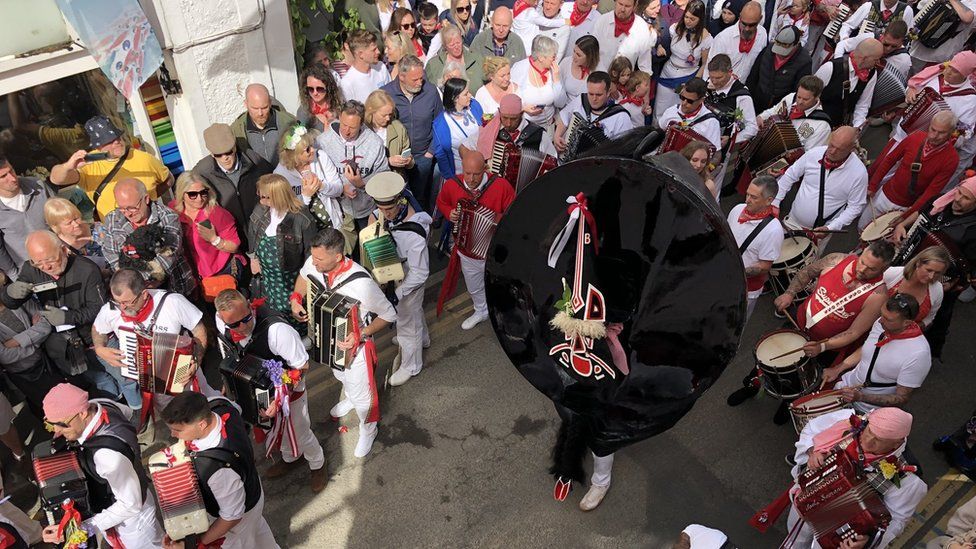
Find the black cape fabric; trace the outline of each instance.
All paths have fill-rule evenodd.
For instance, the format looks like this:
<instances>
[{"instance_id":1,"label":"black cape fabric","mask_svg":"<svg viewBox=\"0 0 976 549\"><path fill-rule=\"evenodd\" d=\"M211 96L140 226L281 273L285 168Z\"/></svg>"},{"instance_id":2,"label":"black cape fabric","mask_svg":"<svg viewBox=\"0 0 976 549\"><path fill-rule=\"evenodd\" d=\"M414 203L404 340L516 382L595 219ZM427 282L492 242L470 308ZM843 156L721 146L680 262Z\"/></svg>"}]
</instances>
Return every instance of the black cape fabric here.
<instances>
[{"instance_id":1,"label":"black cape fabric","mask_svg":"<svg viewBox=\"0 0 976 549\"><path fill-rule=\"evenodd\" d=\"M491 320L501 346L523 377L554 402L564 420L584 421L588 446L600 456L667 430L689 411L697 399L712 385L735 355L745 316L745 278L739 252L724 217L686 161L675 152L641 161L606 157L580 159L543 175L520 193L499 224L487 257L486 288ZM568 354L552 351L568 341L562 332L548 324L558 310L553 306L563 297L563 279L572 284L576 253L576 229L553 269L546 264L550 246L568 221L567 198L584 192L596 221L599 249L584 247L583 288L591 284L604 294L606 321L623 323L620 341L629 358L629 374L615 367L606 339L594 339L586 355L610 367L598 380L594 374L585 376L564 362Z\"/></svg>"}]
</instances>

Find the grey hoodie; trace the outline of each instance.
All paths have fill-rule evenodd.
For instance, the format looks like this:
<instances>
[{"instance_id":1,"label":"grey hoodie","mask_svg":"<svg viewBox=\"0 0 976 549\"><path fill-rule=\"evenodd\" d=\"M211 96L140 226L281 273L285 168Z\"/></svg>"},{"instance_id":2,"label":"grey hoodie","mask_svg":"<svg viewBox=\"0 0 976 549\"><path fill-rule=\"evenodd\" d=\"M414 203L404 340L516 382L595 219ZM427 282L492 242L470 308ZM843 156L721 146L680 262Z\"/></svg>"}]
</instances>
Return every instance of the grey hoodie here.
<instances>
[{"instance_id":1,"label":"grey hoodie","mask_svg":"<svg viewBox=\"0 0 976 549\"><path fill-rule=\"evenodd\" d=\"M347 160L354 155L365 183L375 174L389 170L385 141L363 124L357 140L347 143L339 133L338 122L333 122L317 139L318 146L328 157L332 165L337 171L344 185L350 182L343 174ZM367 195L364 188L357 188L357 195L353 200L343 196L340 201L344 212L358 219L368 217L375 207L373 199Z\"/></svg>"}]
</instances>

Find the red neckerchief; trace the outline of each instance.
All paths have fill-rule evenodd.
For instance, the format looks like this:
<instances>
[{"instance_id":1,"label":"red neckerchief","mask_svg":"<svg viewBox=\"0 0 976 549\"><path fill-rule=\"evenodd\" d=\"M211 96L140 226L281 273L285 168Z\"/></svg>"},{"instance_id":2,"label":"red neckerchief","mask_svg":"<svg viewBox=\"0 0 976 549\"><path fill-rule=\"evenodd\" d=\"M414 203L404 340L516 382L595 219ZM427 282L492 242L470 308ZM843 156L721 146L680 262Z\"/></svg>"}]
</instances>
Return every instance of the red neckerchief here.
<instances>
[{"instance_id":1,"label":"red neckerchief","mask_svg":"<svg viewBox=\"0 0 976 549\"><path fill-rule=\"evenodd\" d=\"M797 15L795 18L792 14L788 14L791 19L793 22L797 22L801 20L806 16L806 12L801 12L798 17Z\"/></svg>"},{"instance_id":2,"label":"red neckerchief","mask_svg":"<svg viewBox=\"0 0 976 549\"><path fill-rule=\"evenodd\" d=\"M590 11L584 13L578 12L578 5L574 4L574 7L571 13L570 19L570 23L572 27L576 27L582 23L586 20Z\"/></svg>"},{"instance_id":3,"label":"red neckerchief","mask_svg":"<svg viewBox=\"0 0 976 549\"><path fill-rule=\"evenodd\" d=\"M622 91L619 99L616 104L623 105L629 103L638 106L643 106L643 98L629 95L627 92Z\"/></svg>"},{"instance_id":4,"label":"red neckerchief","mask_svg":"<svg viewBox=\"0 0 976 549\"><path fill-rule=\"evenodd\" d=\"M922 335L922 331L919 325L915 322L911 322L908 327L901 332L896 334L892 334L886 331L882 333L875 347L881 347L893 340L908 339L921 336Z\"/></svg>"},{"instance_id":5,"label":"red neckerchief","mask_svg":"<svg viewBox=\"0 0 976 549\"><path fill-rule=\"evenodd\" d=\"M422 43L419 39L415 38L412 41L412 42L415 49L415 53L418 58L425 56Z\"/></svg>"},{"instance_id":6,"label":"red neckerchief","mask_svg":"<svg viewBox=\"0 0 976 549\"><path fill-rule=\"evenodd\" d=\"M756 41L758 35L758 31L757 33L753 35L752 39L747 41L743 39L740 34L739 47L739 53L749 53L753 47Z\"/></svg>"},{"instance_id":7,"label":"red neckerchief","mask_svg":"<svg viewBox=\"0 0 976 549\"><path fill-rule=\"evenodd\" d=\"M693 119L699 114L701 110L703 105L700 105L694 112L686 115L679 106L678 113L682 120L686 120Z\"/></svg>"},{"instance_id":8,"label":"red neckerchief","mask_svg":"<svg viewBox=\"0 0 976 549\"><path fill-rule=\"evenodd\" d=\"M742 224L751 221L761 220L771 215L774 217L778 217L779 213L779 209L776 207L771 205L754 214L749 213L747 209L743 209L738 218L738 223Z\"/></svg>"},{"instance_id":9,"label":"red neckerchief","mask_svg":"<svg viewBox=\"0 0 976 549\"><path fill-rule=\"evenodd\" d=\"M948 83L944 80L944 75L940 74L938 77L939 89L940 94L944 95L945 94L953 91L961 85L963 84L956 85Z\"/></svg>"},{"instance_id":10,"label":"red neckerchief","mask_svg":"<svg viewBox=\"0 0 976 549\"><path fill-rule=\"evenodd\" d=\"M512 142L516 142L518 137L520 134L520 130L516 129L516 130L508 132Z\"/></svg>"},{"instance_id":11,"label":"red neckerchief","mask_svg":"<svg viewBox=\"0 0 976 549\"><path fill-rule=\"evenodd\" d=\"M531 7L523 0L516 0L513 9L513 17L517 17L523 12Z\"/></svg>"},{"instance_id":12,"label":"red neckerchief","mask_svg":"<svg viewBox=\"0 0 976 549\"><path fill-rule=\"evenodd\" d=\"M147 319L152 311L154 302L152 294L149 294L145 303L138 312L134 316L130 316L125 313L123 308L119 307L120 314L123 321L140 324Z\"/></svg>"},{"instance_id":13,"label":"red neckerchief","mask_svg":"<svg viewBox=\"0 0 976 549\"><path fill-rule=\"evenodd\" d=\"M327 280L329 288L333 288L335 279L347 272L352 268L353 261L345 256L339 266L327 273Z\"/></svg>"},{"instance_id":14,"label":"red neckerchief","mask_svg":"<svg viewBox=\"0 0 976 549\"><path fill-rule=\"evenodd\" d=\"M106 410L103 406L100 414L92 430L89 438L95 435L101 427L109 423L109 418Z\"/></svg>"},{"instance_id":15,"label":"red neckerchief","mask_svg":"<svg viewBox=\"0 0 976 549\"><path fill-rule=\"evenodd\" d=\"M628 20L621 21L621 20L614 17L614 37L618 37L622 34L627 34L628 36L636 17L633 13Z\"/></svg>"},{"instance_id":16,"label":"red neckerchief","mask_svg":"<svg viewBox=\"0 0 976 549\"><path fill-rule=\"evenodd\" d=\"M934 147L930 146L928 138L924 142L922 155L923 159L928 157L940 151L946 147L952 140L948 140L942 144Z\"/></svg>"},{"instance_id":17,"label":"red neckerchief","mask_svg":"<svg viewBox=\"0 0 976 549\"><path fill-rule=\"evenodd\" d=\"M886 21L891 17L892 11L893 10L890 10L886 9L882 11L882 17L884 21Z\"/></svg>"},{"instance_id":18,"label":"red neckerchief","mask_svg":"<svg viewBox=\"0 0 976 549\"><path fill-rule=\"evenodd\" d=\"M781 56L777 54L774 54L774 70L778 70L784 66L795 54L799 48L797 48L787 56Z\"/></svg>"},{"instance_id":19,"label":"red neckerchief","mask_svg":"<svg viewBox=\"0 0 976 549\"><path fill-rule=\"evenodd\" d=\"M547 68L541 70L536 66L531 57L530 56L529 61L530 65L534 71L538 74L542 81L543 85L547 84L548 78L548 73L551 69Z\"/></svg>"},{"instance_id":20,"label":"red neckerchief","mask_svg":"<svg viewBox=\"0 0 976 549\"><path fill-rule=\"evenodd\" d=\"M843 161L834 163L829 160L825 155L821 160L821 164L828 170L833 170L839 167L843 164Z\"/></svg>"},{"instance_id":21,"label":"red neckerchief","mask_svg":"<svg viewBox=\"0 0 976 549\"><path fill-rule=\"evenodd\" d=\"M867 81L870 75L870 69L862 69L858 68L853 56L853 51L849 55L849 60L850 64L854 71L856 76L860 81L865 82Z\"/></svg>"},{"instance_id":22,"label":"red neckerchief","mask_svg":"<svg viewBox=\"0 0 976 549\"><path fill-rule=\"evenodd\" d=\"M797 119L805 116L805 111L801 109L795 105L793 105L790 111L789 116L791 120Z\"/></svg>"},{"instance_id":23,"label":"red neckerchief","mask_svg":"<svg viewBox=\"0 0 976 549\"><path fill-rule=\"evenodd\" d=\"M220 430L221 440L227 440L227 430L226 425L230 418L230 413L226 413L219 416L221 420L221 426ZM188 441L184 444L190 452L195 452L200 451L198 446L192 441Z\"/></svg>"},{"instance_id":24,"label":"red neckerchief","mask_svg":"<svg viewBox=\"0 0 976 549\"><path fill-rule=\"evenodd\" d=\"M581 74L581 79L586 79L590 73L591 72L589 68L581 66L580 68Z\"/></svg>"},{"instance_id":25,"label":"red neckerchief","mask_svg":"<svg viewBox=\"0 0 976 549\"><path fill-rule=\"evenodd\" d=\"M330 114L330 109L328 104L321 106L315 103L311 103L311 110L313 115L326 114Z\"/></svg>"}]
</instances>

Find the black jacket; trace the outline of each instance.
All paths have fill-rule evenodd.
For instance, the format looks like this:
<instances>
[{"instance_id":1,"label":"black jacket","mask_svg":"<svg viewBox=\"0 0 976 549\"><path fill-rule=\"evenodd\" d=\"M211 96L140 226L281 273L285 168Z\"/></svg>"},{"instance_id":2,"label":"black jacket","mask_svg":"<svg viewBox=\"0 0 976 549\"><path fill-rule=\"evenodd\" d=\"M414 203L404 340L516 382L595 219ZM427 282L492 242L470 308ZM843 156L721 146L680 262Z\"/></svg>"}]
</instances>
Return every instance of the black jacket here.
<instances>
[{"instance_id":1,"label":"black jacket","mask_svg":"<svg viewBox=\"0 0 976 549\"><path fill-rule=\"evenodd\" d=\"M209 182L216 190L218 203L232 214L238 229L242 245L241 252L253 251L253 247L246 238L249 216L258 202L256 186L257 180L263 175L271 173L274 168L252 149L239 152L239 157L241 174L239 184L235 186L233 182L217 164L215 159L211 156L207 156L200 160L193 169L193 173Z\"/></svg>"},{"instance_id":2,"label":"black jacket","mask_svg":"<svg viewBox=\"0 0 976 549\"><path fill-rule=\"evenodd\" d=\"M746 84L752 96L757 115L773 106L788 94L796 91L800 78L812 74L812 62L810 54L802 47L778 70L774 70L774 55L771 50L772 43L761 52L753 67Z\"/></svg>"},{"instance_id":3,"label":"black jacket","mask_svg":"<svg viewBox=\"0 0 976 549\"><path fill-rule=\"evenodd\" d=\"M287 213L277 228L276 235L278 247L278 264L286 271L297 272L303 265L309 253L311 241L317 233L317 227L307 208L303 206L302 210L298 213ZM252 252L257 249L258 242L263 236L270 222L270 208L259 204L254 210L247 225L248 238L253 244Z\"/></svg>"}]
</instances>

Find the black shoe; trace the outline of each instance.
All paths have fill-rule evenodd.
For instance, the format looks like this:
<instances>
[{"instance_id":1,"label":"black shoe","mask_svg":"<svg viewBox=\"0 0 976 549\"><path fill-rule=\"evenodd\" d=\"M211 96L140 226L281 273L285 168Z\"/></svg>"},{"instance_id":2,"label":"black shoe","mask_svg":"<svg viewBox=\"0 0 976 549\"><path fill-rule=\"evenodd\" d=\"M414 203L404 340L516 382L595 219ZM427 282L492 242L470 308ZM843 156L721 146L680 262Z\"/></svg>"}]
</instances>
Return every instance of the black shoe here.
<instances>
[{"instance_id":1,"label":"black shoe","mask_svg":"<svg viewBox=\"0 0 976 549\"><path fill-rule=\"evenodd\" d=\"M781 401L779 407L774 415L773 420L774 424L779 425L783 425L789 420L791 416L789 412L789 403L786 401Z\"/></svg>"},{"instance_id":2,"label":"black shoe","mask_svg":"<svg viewBox=\"0 0 976 549\"><path fill-rule=\"evenodd\" d=\"M788 453L790 454L785 455L785 460L787 464L791 467L792 467L796 466L795 455L792 453Z\"/></svg>"},{"instance_id":3,"label":"black shoe","mask_svg":"<svg viewBox=\"0 0 976 549\"><path fill-rule=\"evenodd\" d=\"M730 406L737 406L746 401L758 395L759 389L750 385L737 390L728 396L727 403Z\"/></svg>"},{"instance_id":4,"label":"black shoe","mask_svg":"<svg viewBox=\"0 0 976 549\"><path fill-rule=\"evenodd\" d=\"M935 440L932 444L933 450L945 452L949 450L953 447L949 436L944 436Z\"/></svg>"}]
</instances>

